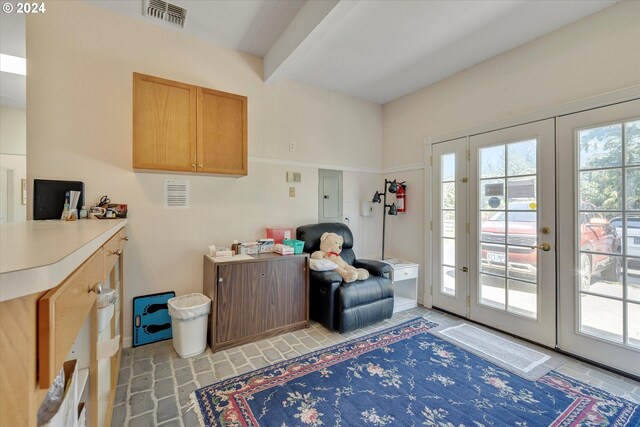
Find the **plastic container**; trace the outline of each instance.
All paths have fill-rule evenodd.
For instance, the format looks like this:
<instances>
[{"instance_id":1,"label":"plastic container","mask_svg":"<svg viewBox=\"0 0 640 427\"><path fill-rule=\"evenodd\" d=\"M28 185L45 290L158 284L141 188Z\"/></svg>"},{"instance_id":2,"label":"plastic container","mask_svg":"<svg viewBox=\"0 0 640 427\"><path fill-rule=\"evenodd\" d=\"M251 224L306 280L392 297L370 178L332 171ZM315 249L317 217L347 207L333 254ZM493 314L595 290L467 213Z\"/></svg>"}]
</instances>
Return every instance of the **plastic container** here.
<instances>
[{"instance_id":1,"label":"plastic container","mask_svg":"<svg viewBox=\"0 0 640 427\"><path fill-rule=\"evenodd\" d=\"M168 300L168 311L172 321L173 344L174 348L181 358L186 358L194 356L202 352L206 349L206 340L208 321L208 317L211 307L211 300L203 294L195 293L172 298Z\"/></svg>"},{"instance_id":2,"label":"plastic container","mask_svg":"<svg viewBox=\"0 0 640 427\"><path fill-rule=\"evenodd\" d=\"M294 236L293 232L293 228L287 227L273 227L266 229L267 238L273 239L275 243L283 243L283 239L290 239Z\"/></svg>"},{"instance_id":3,"label":"plastic container","mask_svg":"<svg viewBox=\"0 0 640 427\"><path fill-rule=\"evenodd\" d=\"M299 240L294 240L286 239L282 241L284 245L289 246L294 248L294 254L300 254L303 252L304 244L306 242Z\"/></svg>"}]
</instances>

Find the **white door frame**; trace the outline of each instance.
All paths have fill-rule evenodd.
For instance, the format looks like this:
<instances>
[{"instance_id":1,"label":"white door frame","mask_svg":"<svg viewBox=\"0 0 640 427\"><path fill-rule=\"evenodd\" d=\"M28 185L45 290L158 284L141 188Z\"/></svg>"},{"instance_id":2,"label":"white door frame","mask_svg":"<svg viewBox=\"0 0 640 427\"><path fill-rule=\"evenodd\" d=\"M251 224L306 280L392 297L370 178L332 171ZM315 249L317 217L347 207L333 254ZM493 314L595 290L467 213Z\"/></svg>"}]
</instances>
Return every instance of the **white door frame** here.
<instances>
[{"instance_id":1,"label":"white door frame","mask_svg":"<svg viewBox=\"0 0 640 427\"><path fill-rule=\"evenodd\" d=\"M425 232L424 237L424 259L425 271L432 271L432 233L429 226L432 220L432 192L430 187L432 182L432 172L430 164L431 146L437 143L501 129L546 119L559 117L565 115L624 102L640 98L640 85L633 85L628 87L543 108L524 114L468 127L460 127L452 131L423 137L424 171L424 182L423 180L425 198L424 203ZM424 306L428 308L432 307L432 290L431 275L424 274ZM403 167L397 170L405 170Z\"/></svg>"},{"instance_id":2,"label":"white door frame","mask_svg":"<svg viewBox=\"0 0 640 427\"><path fill-rule=\"evenodd\" d=\"M579 332L578 324L580 317L578 300L580 296L577 283L579 279L579 267L577 266L576 211L577 204L576 185L577 154L575 148L575 136L578 129L620 122L640 116L640 98L636 100L564 116L558 119L556 136L558 143L558 194L564 195L558 199L559 215L558 219L559 233L558 238L562 245L559 249L559 278L558 349L575 354L635 375L640 377L640 351L632 350L621 345Z\"/></svg>"},{"instance_id":3,"label":"white door frame","mask_svg":"<svg viewBox=\"0 0 640 427\"><path fill-rule=\"evenodd\" d=\"M470 227L469 246L470 318L474 320L550 347L556 346L556 292L555 255L556 251L555 202L555 150L554 119L548 119L541 121L522 125L470 137L470 153L469 188L470 200L469 207ZM538 246L546 242L552 248L547 251L537 250L537 278L536 319L482 304L479 291L480 283L480 258L481 250L479 239L481 231L479 182L480 184L479 150L484 147L500 145L535 138L537 141L537 184L536 188L537 204L537 232L536 236ZM509 282L505 280L506 295ZM543 226L550 229L543 232ZM505 253L505 263L509 256Z\"/></svg>"},{"instance_id":4,"label":"white door frame","mask_svg":"<svg viewBox=\"0 0 640 427\"><path fill-rule=\"evenodd\" d=\"M455 314L466 317L468 316L468 246L467 242L468 234L467 226L468 220L467 210L468 206L468 138L460 138L432 145L430 165L432 172L432 193L434 201L432 205L434 210L431 215L433 219L430 225L435 241L442 241L442 230L441 211L442 189L441 178L442 156L453 154L455 158L455 174L454 178L455 198L455 261L454 270L455 294L450 294L442 291L442 247L432 249L432 271L433 297L432 304Z\"/></svg>"}]
</instances>

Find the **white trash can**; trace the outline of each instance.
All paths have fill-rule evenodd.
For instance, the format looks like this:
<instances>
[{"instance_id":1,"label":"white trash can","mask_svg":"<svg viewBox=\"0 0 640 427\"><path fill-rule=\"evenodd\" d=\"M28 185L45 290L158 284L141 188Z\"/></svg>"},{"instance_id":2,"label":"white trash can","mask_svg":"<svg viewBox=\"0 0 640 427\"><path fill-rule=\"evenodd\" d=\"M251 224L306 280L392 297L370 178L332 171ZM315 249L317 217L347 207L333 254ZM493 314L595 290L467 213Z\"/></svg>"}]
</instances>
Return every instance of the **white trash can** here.
<instances>
[{"instance_id":1,"label":"white trash can","mask_svg":"<svg viewBox=\"0 0 640 427\"><path fill-rule=\"evenodd\" d=\"M182 358L186 358L194 356L202 352L206 349L206 341L208 321L208 315L210 311L211 301L209 298L201 294L195 293L172 298L168 300L168 311L171 318L173 338L173 345L176 351Z\"/></svg>"}]
</instances>

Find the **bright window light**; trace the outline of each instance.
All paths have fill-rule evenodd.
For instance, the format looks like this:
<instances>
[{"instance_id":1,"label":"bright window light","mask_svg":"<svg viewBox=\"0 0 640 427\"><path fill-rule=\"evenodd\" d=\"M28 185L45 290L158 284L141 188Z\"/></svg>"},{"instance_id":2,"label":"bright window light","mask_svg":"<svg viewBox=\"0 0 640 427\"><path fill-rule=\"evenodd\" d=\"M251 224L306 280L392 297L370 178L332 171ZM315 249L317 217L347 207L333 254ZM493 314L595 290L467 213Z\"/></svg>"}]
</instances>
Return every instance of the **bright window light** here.
<instances>
[{"instance_id":1,"label":"bright window light","mask_svg":"<svg viewBox=\"0 0 640 427\"><path fill-rule=\"evenodd\" d=\"M26 75L26 59L24 58L4 54L0 54L0 71L10 73L22 75Z\"/></svg>"}]
</instances>

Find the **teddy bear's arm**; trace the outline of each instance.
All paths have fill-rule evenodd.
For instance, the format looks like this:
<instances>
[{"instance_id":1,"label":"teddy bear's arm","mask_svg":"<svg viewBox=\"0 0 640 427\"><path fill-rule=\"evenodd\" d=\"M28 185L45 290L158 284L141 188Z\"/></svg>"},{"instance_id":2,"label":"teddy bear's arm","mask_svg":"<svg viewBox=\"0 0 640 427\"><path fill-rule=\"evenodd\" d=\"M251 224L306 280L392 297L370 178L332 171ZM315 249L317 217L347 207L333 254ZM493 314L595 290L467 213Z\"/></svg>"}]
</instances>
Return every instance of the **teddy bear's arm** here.
<instances>
[{"instance_id":1,"label":"teddy bear's arm","mask_svg":"<svg viewBox=\"0 0 640 427\"><path fill-rule=\"evenodd\" d=\"M325 255L325 252L321 251L315 251L311 256L312 259L323 259Z\"/></svg>"}]
</instances>

